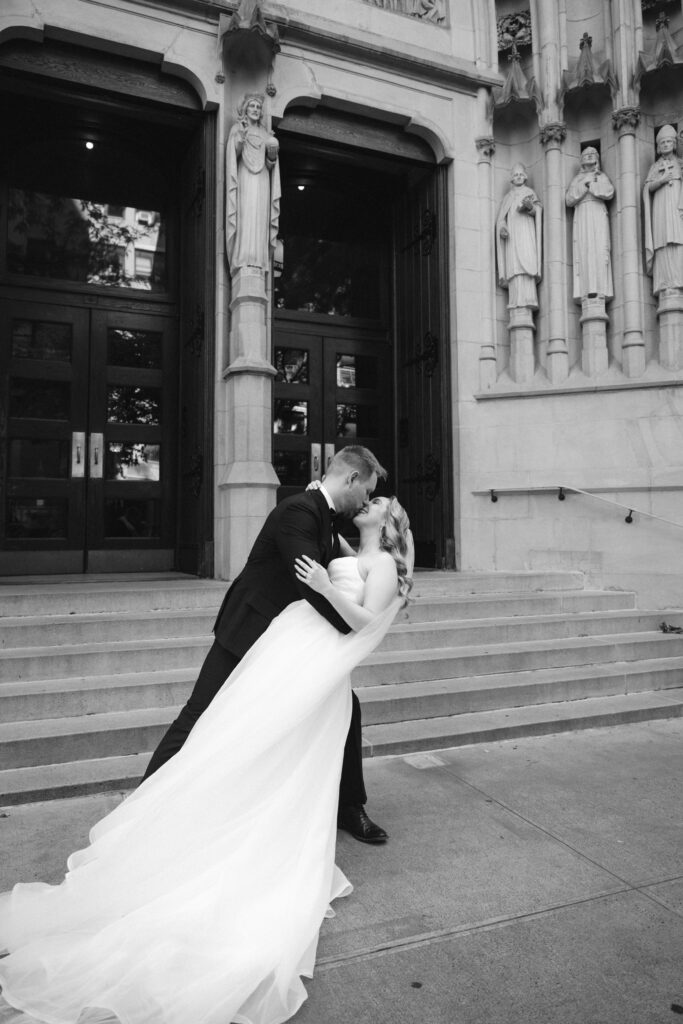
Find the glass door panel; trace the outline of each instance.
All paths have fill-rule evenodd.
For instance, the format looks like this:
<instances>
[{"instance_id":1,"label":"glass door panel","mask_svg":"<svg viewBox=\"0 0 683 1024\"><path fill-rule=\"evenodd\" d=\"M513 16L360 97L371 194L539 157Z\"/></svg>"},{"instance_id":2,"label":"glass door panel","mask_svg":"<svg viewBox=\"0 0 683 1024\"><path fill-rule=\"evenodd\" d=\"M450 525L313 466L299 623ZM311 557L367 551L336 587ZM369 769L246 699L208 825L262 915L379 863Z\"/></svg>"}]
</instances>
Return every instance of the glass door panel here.
<instances>
[{"instance_id":1,"label":"glass door panel","mask_svg":"<svg viewBox=\"0 0 683 1024\"><path fill-rule=\"evenodd\" d=\"M304 489L311 479L321 478L333 453L349 443L369 447L389 470L392 466L392 414L393 370L390 346L383 333L341 327L323 332L314 322L294 324L275 323L273 360L276 371L273 401L273 464L280 481L277 500Z\"/></svg>"},{"instance_id":2,"label":"glass door panel","mask_svg":"<svg viewBox=\"0 0 683 1024\"><path fill-rule=\"evenodd\" d=\"M333 443L335 452L346 445L358 444L370 448L387 470L392 468L392 384L393 372L390 346L382 336L353 337L350 333L327 335L323 338L324 392L324 427L325 443ZM381 485L377 493L384 492Z\"/></svg>"},{"instance_id":3,"label":"glass door panel","mask_svg":"<svg viewBox=\"0 0 683 1024\"><path fill-rule=\"evenodd\" d=\"M83 486L86 455L85 437L87 406L89 315L85 310L62 306L15 301L3 303L0 319L0 375L5 393L4 414L0 416L0 439L5 452L5 499L0 508L0 563L3 573L44 571L48 561L57 565L56 571L81 571L84 524Z\"/></svg>"},{"instance_id":4,"label":"glass door panel","mask_svg":"<svg viewBox=\"0 0 683 1024\"><path fill-rule=\"evenodd\" d=\"M129 313L93 312L93 339L90 399L90 480L88 493L89 561L90 568L115 564L124 569L140 564L140 557L149 567L172 568L174 539L173 490L177 390L175 330L167 318Z\"/></svg>"},{"instance_id":5,"label":"glass door panel","mask_svg":"<svg viewBox=\"0 0 683 1024\"><path fill-rule=\"evenodd\" d=\"M276 371L273 392L273 463L281 485L278 491L278 501L288 495L302 490L314 475L320 477L322 465L321 437L322 425L321 390L322 380L322 350L320 337L302 332L277 330L274 348L274 363Z\"/></svg>"}]
</instances>

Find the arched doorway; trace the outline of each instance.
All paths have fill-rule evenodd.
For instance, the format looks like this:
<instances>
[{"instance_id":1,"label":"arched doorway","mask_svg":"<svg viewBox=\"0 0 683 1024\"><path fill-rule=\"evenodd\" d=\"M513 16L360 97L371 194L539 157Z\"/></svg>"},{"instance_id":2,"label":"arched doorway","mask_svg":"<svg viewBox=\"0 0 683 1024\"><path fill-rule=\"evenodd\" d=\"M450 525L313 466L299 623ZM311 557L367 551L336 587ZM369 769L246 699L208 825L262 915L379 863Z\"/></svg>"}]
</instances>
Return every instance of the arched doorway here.
<instances>
[{"instance_id":1,"label":"arched doorway","mask_svg":"<svg viewBox=\"0 0 683 1024\"><path fill-rule=\"evenodd\" d=\"M429 568L454 566L449 344L446 167L438 167L427 144L385 124L331 110L289 107L277 129L281 145L282 204L279 251L276 255L273 303L273 359L276 370L273 412L273 462L281 483L280 497L306 485L309 478L321 475L334 451L352 442L370 447L391 473L385 489L397 493L411 513L418 565Z\"/></svg>"}]
</instances>

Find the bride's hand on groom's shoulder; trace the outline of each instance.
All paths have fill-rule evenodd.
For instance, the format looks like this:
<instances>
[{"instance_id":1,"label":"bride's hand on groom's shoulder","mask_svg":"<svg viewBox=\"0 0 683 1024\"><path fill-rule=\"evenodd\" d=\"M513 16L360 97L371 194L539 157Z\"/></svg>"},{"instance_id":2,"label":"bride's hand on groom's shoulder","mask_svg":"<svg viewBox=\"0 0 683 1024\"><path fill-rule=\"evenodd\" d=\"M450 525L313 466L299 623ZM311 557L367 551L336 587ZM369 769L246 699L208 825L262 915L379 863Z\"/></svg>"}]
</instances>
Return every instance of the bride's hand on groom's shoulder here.
<instances>
[{"instance_id":1,"label":"bride's hand on groom's shoulder","mask_svg":"<svg viewBox=\"0 0 683 1024\"><path fill-rule=\"evenodd\" d=\"M321 486L321 481L316 479L310 482L306 487L306 491L311 491L319 489Z\"/></svg>"},{"instance_id":2,"label":"bride's hand on groom's shoulder","mask_svg":"<svg viewBox=\"0 0 683 1024\"><path fill-rule=\"evenodd\" d=\"M318 593L323 594L332 586L327 572L323 566L306 555L295 558L295 570L297 578L300 582L305 584Z\"/></svg>"}]
</instances>

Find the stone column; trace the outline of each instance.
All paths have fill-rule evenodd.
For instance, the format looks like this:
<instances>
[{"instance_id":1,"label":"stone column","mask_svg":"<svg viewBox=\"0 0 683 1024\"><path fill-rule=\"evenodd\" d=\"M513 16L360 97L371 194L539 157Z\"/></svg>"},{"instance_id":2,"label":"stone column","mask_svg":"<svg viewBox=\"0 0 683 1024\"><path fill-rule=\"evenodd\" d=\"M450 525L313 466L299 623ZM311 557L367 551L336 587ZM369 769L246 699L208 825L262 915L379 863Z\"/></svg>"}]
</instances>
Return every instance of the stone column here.
<instances>
[{"instance_id":1,"label":"stone column","mask_svg":"<svg viewBox=\"0 0 683 1024\"><path fill-rule=\"evenodd\" d=\"M491 136L476 138L478 154L478 192L480 207L482 249L480 259L483 303L481 310L481 344L479 362L479 372L480 390L485 391L490 390L495 384L497 379L495 301L496 288L495 280L494 229L493 204L494 200L492 158L495 151L495 141Z\"/></svg>"},{"instance_id":2,"label":"stone column","mask_svg":"<svg viewBox=\"0 0 683 1024\"><path fill-rule=\"evenodd\" d=\"M271 462L272 428L272 407L271 402L272 380L276 372L268 357L267 298L265 271L255 267L243 267L233 273L230 305L229 364L222 374L228 387L226 396L228 432L227 469L219 488L221 505L220 518L230 526L221 574L232 579L241 570L252 543L266 515L274 506L278 479Z\"/></svg>"},{"instance_id":3,"label":"stone column","mask_svg":"<svg viewBox=\"0 0 683 1024\"><path fill-rule=\"evenodd\" d=\"M595 377L605 372L608 367L608 354L606 332L606 325L610 321L606 311L605 298L601 296L583 298L582 303L582 311L580 322L582 329L582 370L588 377Z\"/></svg>"},{"instance_id":4,"label":"stone column","mask_svg":"<svg viewBox=\"0 0 683 1024\"><path fill-rule=\"evenodd\" d=\"M541 127L540 135L545 151L545 177L546 185L544 197L546 231L545 258L547 287L546 298L548 314L547 374L552 384L559 384L567 378L569 370L567 336L565 234L566 229L564 172L562 145L567 131L565 123L548 123Z\"/></svg>"},{"instance_id":5,"label":"stone column","mask_svg":"<svg viewBox=\"0 0 683 1024\"><path fill-rule=\"evenodd\" d=\"M635 136L640 117L639 108L625 107L612 114L613 127L618 132L618 166L617 203L622 284L624 300L622 359L623 370L627 377L633 378L641 376L645 369L645 346L643 334L643 301L641 259L638 244L639 213L641 201L638 185L636 141Z\"/></svg>"}]
</instances>

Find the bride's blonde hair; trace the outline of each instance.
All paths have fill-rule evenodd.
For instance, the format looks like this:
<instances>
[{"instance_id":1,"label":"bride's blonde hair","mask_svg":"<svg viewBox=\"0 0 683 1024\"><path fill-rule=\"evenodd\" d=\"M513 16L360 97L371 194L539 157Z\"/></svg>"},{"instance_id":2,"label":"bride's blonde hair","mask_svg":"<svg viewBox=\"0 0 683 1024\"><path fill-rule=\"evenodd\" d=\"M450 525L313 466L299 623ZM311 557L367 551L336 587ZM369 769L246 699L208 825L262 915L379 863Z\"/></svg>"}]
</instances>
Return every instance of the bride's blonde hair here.
<instances>
[{"instance_id":1,"label":"bride's blonde hair","mask_svg":"<svg viewBox=\"0 0 683 1024\"><path fill-rule=\"evenodd\" d=\"M409 517L395 496L390 496L384 523L380 531L380 548L391 554L397 566L398 578L398 594L406 600L413 585L412 578L414 555Z\"/></svg>"}]
</instances>

